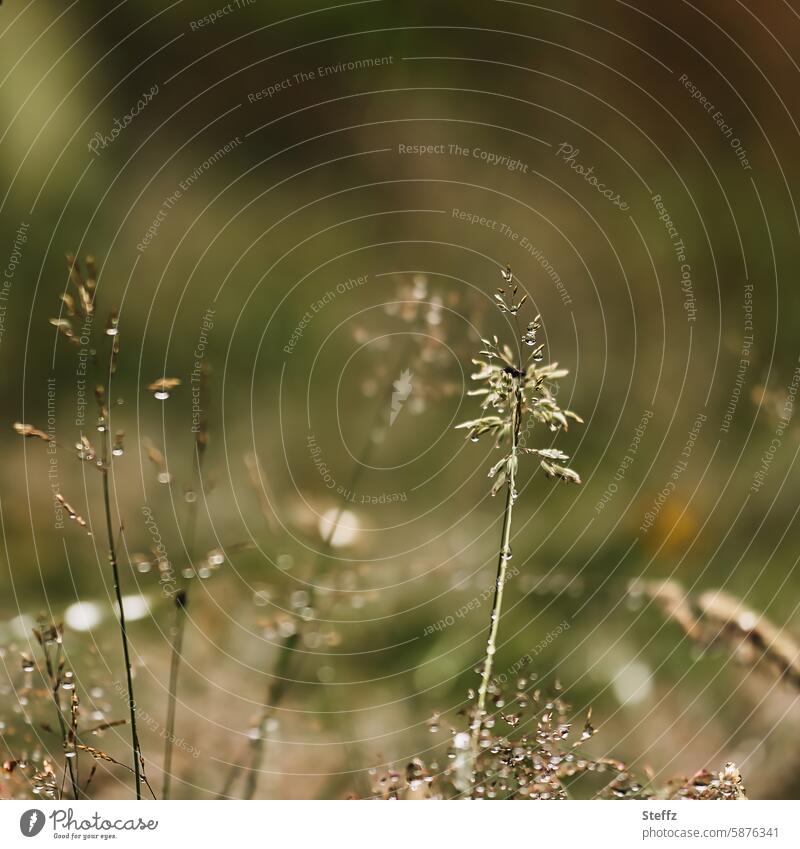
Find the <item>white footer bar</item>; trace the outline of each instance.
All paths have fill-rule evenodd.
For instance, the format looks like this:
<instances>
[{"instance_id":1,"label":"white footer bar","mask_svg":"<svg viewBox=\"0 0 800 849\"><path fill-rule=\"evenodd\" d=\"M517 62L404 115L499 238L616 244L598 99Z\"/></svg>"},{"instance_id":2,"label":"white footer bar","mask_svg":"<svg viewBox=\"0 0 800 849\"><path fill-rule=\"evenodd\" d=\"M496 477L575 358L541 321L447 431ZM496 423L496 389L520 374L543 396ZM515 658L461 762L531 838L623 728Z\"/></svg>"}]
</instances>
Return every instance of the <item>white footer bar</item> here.
<instances>
[{"instance_id":1,"label":"white footer bar","mask_svg":"<svg viewBox=\"0 0 800 849\"><path fill-rule=\"evenodd\" d=\"M625 849L629 847L770 847L800 847L799 802L779 801L644 803L627 801L611 802L489 802L261 801L253 802L153 801L28 802L6 801L0 802L0 847L87 843L126 846L172 847L179 849L214 846L226 849L253 847L345 849L407 849L416 845L526 847L556 846Z\"/></svg>"}]
</instances>

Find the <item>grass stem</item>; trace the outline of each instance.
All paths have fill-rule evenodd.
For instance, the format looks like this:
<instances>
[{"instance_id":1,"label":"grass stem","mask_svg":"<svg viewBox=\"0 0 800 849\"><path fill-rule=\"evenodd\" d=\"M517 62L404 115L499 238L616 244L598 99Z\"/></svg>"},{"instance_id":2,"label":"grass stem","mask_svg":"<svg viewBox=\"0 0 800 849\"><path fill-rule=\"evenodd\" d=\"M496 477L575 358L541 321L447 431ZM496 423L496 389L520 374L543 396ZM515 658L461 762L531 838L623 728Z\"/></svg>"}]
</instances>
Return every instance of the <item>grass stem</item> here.
<instances>
[{"instance_id":1,"label":"grass stem","mask_svg":"<svg viewBox=\"0 0 800 849\"><path fill-rule=\"evenodd\" d=\"M107 415L104 417L102 472L104 505L108 540L108 549L118 610L118 618L122 643L126 675L127 695L130 716L132 749L136 799L141 801L142 795L141 787L142 783L141 764L142 758L137 726L137 711L134 693L130 652L115 542L113 528L109 481L110 459L109 445L110 439Z\"/></svg>"},{"instance_id":2,"label":"grass stem","mask_svg":"<svg viewBox=\"0 0 800 849\"><path fill-rule=\"evenodd\" d=\"M511 433L512 442L510 456L513 460L508 465L506 488L506 496L496 578L485 654L472 729L473 774L477 769L477 761L480 750L480 740L486 712L486 701L492 674L497 646L497 638L502 611L502 605L508 562L511 557L510 543L513 507L516 496L516 469L514 461L518 453L523 406L523 397L519 379L517 379L515 389Z\"/></svg>"},{"instance_id":3,"label":"grass stem","mask_svg":"<svg viewBox=\"0 0 800 849\"><path fill-rule=\"evenodd\" d=\"M172 627L173 638L171 651L165 743L163 766L163 782L162 795L165 800L170 798L172 778L172 759L174 748L179 672L183 658L183 645L187 619L189 581L183 578L174 597L174 615ZM199 494L203 488L202 471L208 440L207 416L205 412L201 415L200 427L196 431L192 490L193 498L189 503L186 535L187 545L186 550L190 568L194 570L194 555L199 502ZM201 369L199 392L199 402L203 410L208 409L208 370L205 366Z\"/></svg>"},{"instance_id":4,"label":"grass stem","mask_svg":"<svg viewBox=\"0 0 800 849\"><path fill-rule=\"evenodd\" d=\"M264 698L262 711L257 728L257 733L250 743L250 763L248 767L243 797L248 800L254 797L264 755L264 739L267 722L284 696L288 683L287 678L301 633L297 631L282 641ZM385 393L376 405L362 448L357 458L350 478L336 509L311 570L307 584L308 605L313 607L315 595L315 582L331 551L334 536L347 504L346 494L353 492L369 462L375 443L373 432L383 417L392 395L393 386L390 382ZM225 798L229 796L238 773L241 768L238 762L232 764L218 798ZM409 346L405 346L406 354Z\"/></svg>"},{"instance_id":5,"label":"grass stem","mask_svg":"<svg viewBox=\"0 0 800 849\"><path fill-rule=\"evenodd\" d=\"M174 616L172 626L172 641L168 690L168 698L163 767L163 782L162 795L165 800L170 799L172 778L172 761L174 746L179 674L183 658L183 646L187 617L189 583L183 579L174 597ZM202 466L205 453L205 444L198 440L196 444L196 458L193 489L194 500L190 502L187 529L187 554L191 567L193 565L197 516L199 501L198 492L202 484Z\"/></svg>"}]
</instances>

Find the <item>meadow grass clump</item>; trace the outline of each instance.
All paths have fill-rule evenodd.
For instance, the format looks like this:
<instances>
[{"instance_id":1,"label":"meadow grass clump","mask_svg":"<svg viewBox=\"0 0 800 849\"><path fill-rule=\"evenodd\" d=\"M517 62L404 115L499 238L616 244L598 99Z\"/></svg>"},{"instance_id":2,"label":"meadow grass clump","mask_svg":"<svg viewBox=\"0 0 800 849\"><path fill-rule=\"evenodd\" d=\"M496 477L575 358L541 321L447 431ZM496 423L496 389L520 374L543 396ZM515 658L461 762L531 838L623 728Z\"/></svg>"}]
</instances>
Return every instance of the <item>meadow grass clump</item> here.
<instances>
[{"instance_id":1,"label":"meadow grass clump","mask_svg":"<svg viewBox=\"0 0 800 849\"><path fill-rule=\"evenodd\" d=\"M625 761L609 756L594 757L586 751L586 745L596 734L591 710L576 724L570 706L557 691L554 696L537 687L535 674L517 680L514 691L506 692L493 680L487 689L498 707L498 716L485 719L482 729L482 745L473 761L470 732L451 728L444 764L415 758L402 769L390 769L382 773L371 771L371 787L374 798L413 800L471 798L489 800L567 800L572 798L619 800L676 800L680 799L733 800L746 798L742 777L734 764L728 763L718 772L702 770L690 777L680 776L656 786L651 777L639 776Z\"/></svg>"},{"instance_id":2,"label":"meadow grass clump","mask_svg":"<svg viewBox=\"0 0 800 849\"><path fill-rule=\"evenodd\" d=\"M123 453L123 433L117 432L112 445L110 414L103 381L113 379L120 349L118 318L117 311L111 310L104 331L108 342L105 360L101 361L94 354L94 364L100 377L94 389L98 415L96 429L100 435L101 449L97 452L86 434L81 433L72 453L81 461L100 472L103 509L107 539L107 554L116 600L116 610L122 646L130 721L132 765L136 798L141 800L144 764L138 733L130 648L123 602L116 539L116 532L122 533L122 523L114 520L110 495L110 476L113 457ZM97 275L94 257L90 256L86 258L86 276L82 271L76 256L67 254L68 278L67 286L61 297L62 307L58 316L49 321L71 344L79 345L83 330L76 331L78 327L91 328L96 315ZM31 438L46 442L55 450L61 447L53 436L27 423L14 423L14 430L24 438ZM83 528L88 528L86 520L68 503L60 492L54 495L70 518Z\"/></svg>"},{"instance_id":3,"label":"meadow grass clump","mask_svg":"<svg viewBox=\"0 0 800 849\"><path fill-rule=\"evenodd\" d=\"M410 377L432 363L437 366L437 346L432 340L442 341L448 336L443 316L445 309L442 297L436 293L429 293L426 279L418 275L412 286L400 284L395 299L384 304L384 311L391 320L402 322L404 340L397 347L396 356L378 366L378 383L383 382L383 391L366 392L373 379L364 382L364 395L373 396L362 443L354 455L354 461L343 486L338 487L338 498L332 510L324 515L319 525L321 541L308 569L303 585L305 615L282 623L286 631L281 636L271 665L259 715L249 732L248 751L231 763L217 798L230 798L240 774L244 774L242 799L254 799L265 756L268 727L293 685L303 656L301 650L302 640L318 616L318 584L337 544L336 537L345 520L350 497L358 488L365 470L369 469L375 451L399 412L398 396L407 397ZM251 480L258 496L262 513L270 530L275 531L272 509L264 501L262 473L257 457L248 457L246 461ZM421 403L455 392L453 383L414 380L415 399ZM369 337L367 330L359 325L353 334L358 344L364 344ZM400 380L392 380L399 372Z\"/></svg>"},{"instance_id":4,"label":"meadow grass clump","mask_svg":"<svg viewBox=\"0 0 800 849\"><path fill-rule=\"evenodd\" d=\"M18 799L33 797L54 800L87 799L101 761L133 773L132 767L122 763L96 744L96 739L110 729L126 725L126 719L102 718L105 713L94 700L98 688L92 687L93 708L87 717L79 690L80 682L68 661L64 625L41 615L31 633L40 651L28 652L13 645L0 651L2 658L19 657L22 674L21 680L10 679L16 699L15 719L4 716L1 723L0 776L3 796ZM91 757L91 768L86 776L80 755ZM58 739L57 747L50 746L47 740L52 737ZM49 719L54 708L57 722ZM143 782L152 792L143 775Z\"/></svg>"},{"instance_id":5,"label":"meadow grass clump","mask_svg":"<svg viewBox=\"0 0 800 849\"><path fill-rule=\"evenodd\" d=\"M519 288L510 266L501 271L504 284L494 296L499 311L512 318L516 338L514 347L500 343L497 336L482 339L481 359L472 360L479 369L471 378L482 385L468 394L482 397L483 416L457 425L468 430L468 438L476 443L484 433L492 436L504 456L490 468L488 475L494 479L491 489L492 497L504 490L506 495L495 585L480 683L471 724L473 761L477 758L478 751L488 745L485 736L486 703L496 651L508 562L512 558L511 535L513 508L518 497L517 480L520 456L535 455L547 477L580 484L580 476L562 463L570 458L558 449L547 447L537 449L521 445L520 435L526 420L545 425L551 433L568 429L568 420L583 421L575 412L561 409L556 399L557 381L569 373L554 363L542 365L545 345L536 339L542 321L538 315L521 331L518 315L528 296L518 297Z\"/></svg>"}]
</instances>

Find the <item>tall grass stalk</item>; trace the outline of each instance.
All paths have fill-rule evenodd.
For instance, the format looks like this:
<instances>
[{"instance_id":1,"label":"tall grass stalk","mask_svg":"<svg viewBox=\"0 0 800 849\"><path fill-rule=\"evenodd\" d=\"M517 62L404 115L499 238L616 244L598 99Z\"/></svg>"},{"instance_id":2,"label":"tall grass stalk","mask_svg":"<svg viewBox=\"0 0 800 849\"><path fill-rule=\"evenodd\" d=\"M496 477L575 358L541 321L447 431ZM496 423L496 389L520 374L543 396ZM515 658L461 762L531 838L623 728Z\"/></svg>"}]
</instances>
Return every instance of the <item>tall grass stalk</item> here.
<instances>
[{"instance_id":1,"label":"tall grass stalk","mask_svg":"<svg viewBox=\"0 0 800 849\"><path fill-rule=\"evenodd\" d=\"M481 719L485 714L486 697L493 670L494 657L497 647L497 638L502 610L503 597L508 563L511 557L511 548L510 544L513 509L516 489L516 462L511 465L508 476L498 563L485 656L477 700L477 715ZM512 436L510 456L517 458L518 454L523 405L521 388L517 379L514 394ZM480 719L473 735L473 745L477 754L480 725Z\"/></svg>"},{"instance_id":2,"label":"tall grass stalk","mask_svg":"<svg viewBox=\"0 0 800 849\"><path fill-rule=\"evenodd\" d=\"M163 763L163 778L162 797L165 801L170 798L171 790L173 745L174 738L179 674L182 657L186 620L186 613L188 589L181 587L175 592L173 619L171 630L173 639L171 649L166 726L165 731L165 743Z\"/></svg>"},{"instance_id":3,"label":"tall grass stalk","mask_svg":"<svg viewBox=\"0 0 800 849\"><path fill-rule=\"evenodd\" d=\"M299 628L282 641L265 695L262 712L257 728L257 734L251 742L250 762L247 770L243 798L249 800L254 797L263 762L266 727L275 710L281 702L288 688L288 679L296 654L295 650L301 636ZM346 507L346 498L341 497L330 525L322 540L322 544L312 566L307 584L308 606L313 607L315 600L315 582L318 578L333 546L333 538ZM388 397L376 410L376 414L369 428L364 446L358 457L344 493L352 492L358 484L362 473L369 461L374 444L373 431L384 412Z\"/></svg>"},{"instance_id":4,"label":"tall grass stalk","mask_svg":"<svg viewBox=\"0 0 800 849\"><path fill-rule=\"evenodd\" d=\"M163 765L163 780L162 795L165 800L170 798L172 779L172 763L174 747L179 675L183 659L183 647L186 625L190 581L184 578L174 597L173 620L171 630L172 640L168 689L168 698ZM199 502L199 493L202 487L202 468L208 442L208 434L206 418L203 414L195 439L195 458L192 487L193 499L189 503L187 523L187 552L190 568L194 569L194 551ZM201 371L200 390L200 406L205 410L207 373L205 368Z\"/></svg>"},{"instance_id":5,"label":"tall grass stalk","mask_svg":"<svg viewBox=\"0 0 800 849\"><path fill-rule=\"evenodd\" d=\"M512 316L516 339L514 348L500 343L497 336L482 340L481 359L472 360L479 370L471 377L482 385L468 394L483 396L482 406L484 416L457 426L468 430L468 438L475 443L485 433L495 438L495 448L503 448L504 456L489 469L488 477L495 479L490 492L494 496L504 489L506 494L497 572L480 684L470 726L473 782L473 796L476 796L479 753L483 748L488 695L491 686L508 564L512 554L510 545L513 509L517 496L517 479L520 457L527 454L537 454L546 476L580 484L580 475L560 463L569 458L559 450L552 448L533 449L521 444L522 421L527 414L533 421L547 425L551 433L568 427L568 419L582 421L574 412L560 409L555 396L556 380L568 374L555 363L539 366L544 356L544 343L537 343L537 333L540 328L540 316L536 316L521 334L518 322L518 314L528 295L518 296L519 287L508 265L501 273L505 285L494 296L499 312ZM526 357L521 352L528 348L532 349Z\"/></svg>"},{"instance_id":6,"label":"tall grass stalk","mask_svg":"<svg viewBox=\"0 0 800 849\"><path fill-rule=\"evenodd\" d=\"M128 706L130 718L131 740L136 799L142 800L142 756L137 725L137 709L134 691L131 658L114 535L109 476L111 459L110 444L110 431L107 410L103 399L104 395L102 388L98 387L97 393L102 429L102 463L101 468L103 491L103 497L108 543L108 553L113 579L114 588L118 610L118 619L122 644L125 668Z\"/></svg>"},{"instance_id":7,"label":"tall grass stalk","mask_svg":"<svg viewBox=\"0 0 800 849\"><path fill-rule=\"evenodd\" d=\"M130 715L131 740L136 800L142 799L143 761L137 727L137 710L134 692L130 649L123 603L110 494L110 475L113 452L111 446L110 419L104 386L97 385L95 392L99 415L98 429L103 437L99 462L88 439L83 434L77 447L80 459L92 462L101 471L104 512L108 543L108 557L112 573L124 659L128 706ZM82 274L77 257L69 253L66 258L70 283L75 291L75 295L66 290L61 296L62 310L58 317L50 319L50 323L73 345L81 346L81 331L76 332L75 322L81 322L84 327L91 324L97 313L97 278L96 263L93 256L86 256L86 277ZM109 344L107 374L109 385L115 373L119 349L119 315L115 309L109 313L105 331ZM48 440L48 435L27 425L17 424L15 429L24 436ZM73 518L80 518L58 493L58 498ZM114 447L121 446L122 432L115 439ZM85 528L86 522L81 517L78 523Z\"/></svg>"},{"instance_id":8,"label":"tall grass stalk","mask_svg":"<svg viewBox=\"0 0 800 849\"><path fill-rule=\"evenodd\" d=\"M295 650L300 638L299 629L281 641L266 691L256 733L250 743L250 755L245 782L243 798L250 800L254 797L264 758L266 726L288 689L288 679L296 654ZM385 415L392 396L393 386L391 381L375 407L363 446L358 454L349 480L340 498L328 529L323 536L322 543L310 571L307 583L308 606L313 607L315 598L315 584L333 547L333 539L347 505L346 494L355 490L368 463L375 445L374 431ZM241 767L236 761L231 766L223 786L217 798L225 798L229 796ZM409 348L407 344L400 359L402 365Z\"/></svg>"}]
</instances>

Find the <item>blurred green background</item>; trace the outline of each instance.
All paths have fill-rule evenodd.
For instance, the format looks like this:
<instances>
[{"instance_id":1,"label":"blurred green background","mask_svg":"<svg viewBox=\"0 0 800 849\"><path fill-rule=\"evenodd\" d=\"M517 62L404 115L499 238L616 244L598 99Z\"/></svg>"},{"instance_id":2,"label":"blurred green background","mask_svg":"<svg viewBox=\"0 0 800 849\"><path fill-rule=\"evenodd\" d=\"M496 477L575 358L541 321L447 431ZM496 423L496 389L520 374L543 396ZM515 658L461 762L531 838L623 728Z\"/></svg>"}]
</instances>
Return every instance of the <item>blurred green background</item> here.
<instances>
[{"instance_id":1,"label":"blurred green background","mask_svg":"<svg viewBox=\"0 0 800 849\"><path fill-rule=\"evenodd\" d=\"M176 571L190 564L188 529L195 463L191 376L199 357L211 371L205 401L210 440L202 472L194 561L203 571L207 552L224 551L193 583L177 731L175 796L213 796L253 735L283 629L301 629L288 691L269 726L259 796L312 798L369 793L369 767L442 755L482 656L489 603L458 614L493 583L502 505L487 492L491 444L465 442L452 425L478 412L466 390L480 335L514 333L491 303L501 264L510 263L543 322L549 356L571 370L558 397L586 420L557 441L585 480L581 489L551 484L532 463L523 466L497 672L513 669L524 656L548 687L558 679L578 715L591 704L601 732L591 746L667 777L736 760L753 796L797 797L799 713L792 690L716 651L702 653L651 605L632 605L626 589L634 577L675 578L693 591L722 587L798 636L797 427L791 417L797 344L797 42L800 25L796 4L659 3L351 3L329 8L303 3L72 3L10 1L0 7L2 146L3 306L2 554L0 720L9 757L54 745L19 699L31 623L40 611L66 622L66 649L88 711L121 719L120 657L103 536L100 476L62 450L57 453L57 488L98 533L55 527L48 447L13 434L14 420L48 428L48 378L55 388L52 420L60 443L75 443L79 351L52 327L67 280L64 253L96 254L98 315L88 347L103 354L105 313L119 310L120 363L110 387L113 430L124 430L126 451L114 461L112 498L125 529L121 547L140 710L147 713L142 742L154 785L159 785L172 607L154 571L140 572L136 555L150 558L155 526ZM337 486L349 495L331 555L320 559L325 522L340 506ZM96 780L97 795L129 795L125 771L104 768ZM390 425L392 385L410 371L411 392ZM165 402L146 389L159 376L183 381ZM101 745L124 760L127 731L114 728ZM675 483L649 528L644 518L671 480ZM304 612L308 581L318 587L314 610ZM621 208L600 193L591 176L620 196ZM95 440L91 388L85 434ZM550 446L550 434L534 430L529 444ZM443 732L431 735L427 720L441 712ZM165 468L151 462L146 445L163 454ZM481 152L519 164L494 166ZM678 236L658 218L666 209Z\"/></svg>"}]
</instances>

